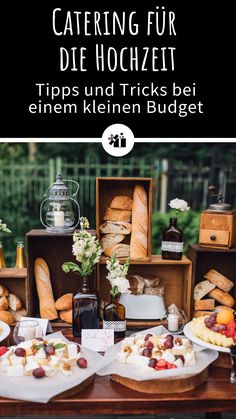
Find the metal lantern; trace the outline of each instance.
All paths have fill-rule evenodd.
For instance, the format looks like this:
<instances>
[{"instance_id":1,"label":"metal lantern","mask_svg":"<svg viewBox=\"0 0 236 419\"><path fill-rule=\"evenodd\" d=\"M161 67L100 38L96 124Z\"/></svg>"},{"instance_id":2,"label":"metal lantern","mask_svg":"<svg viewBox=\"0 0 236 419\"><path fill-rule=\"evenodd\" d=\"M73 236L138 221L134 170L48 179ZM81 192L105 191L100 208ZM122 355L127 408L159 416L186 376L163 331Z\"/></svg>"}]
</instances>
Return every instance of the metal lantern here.
<instances>
[{"instance_id":1,"label":"metal lantern","mask_svg":"<svg viewBox=\"0 0 236 419\"><path fill-rule=\"evenodd\" d=\"M78 193L79 189L79 185L76 181L70 180L66 180L62 181L63 177L61 174L58 174L55 183L51 184L44 194L44 199L41 204L40 209L40 220L42 224L43 224L47 231L54 233L64 233L73 232L79 223L80 211L79 205L75 198ZM76 184L77 189L75 193L70 198L68 189L64 182L70 182ZM46 202L48 203L46 213L44 218L43 216L43 207ZM75 207L77 208L77 217L75 216Z\"/></svg>"}]
</instances>

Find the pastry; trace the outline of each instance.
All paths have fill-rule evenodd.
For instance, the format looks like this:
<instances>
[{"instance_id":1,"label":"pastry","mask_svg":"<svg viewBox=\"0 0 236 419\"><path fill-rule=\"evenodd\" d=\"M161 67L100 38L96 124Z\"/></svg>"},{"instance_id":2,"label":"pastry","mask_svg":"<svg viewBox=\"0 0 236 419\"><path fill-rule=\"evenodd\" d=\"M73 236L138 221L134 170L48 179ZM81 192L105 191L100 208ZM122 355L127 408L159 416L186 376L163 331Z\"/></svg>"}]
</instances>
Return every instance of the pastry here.
<instances>
[{"instance_id":1,"label":"pastry","mask_svg":"<svg viewBox=\"0 0 236 419\"><path fill-rule=\"evenodd\" d=\"M64 310L59 312L59 316L61 320L66 321L64 322L72 324L72 309L68 309L70 310Z\"/></svg>"},{"instance_id":2,"label":"pastry","mask_svg":"<svg viewBox=\"0 0 236 419\"><path fill-rule=\"evenodd\" d=\"M7 297L0 297L0 310L7 310L9 306L8 300Z\"/></svg>"},{"instance_id":3,"label":"pastry","mask_svg":"<svg viewBox=\"0 0 236 419\"><path fill-rule=\"evenodd\" d=\"M213 299L205 299L201 300L196 300L194 303L194 310L214 310L215 304L215 300Z\"/></svg>"},{"instance_id":4,"label":"pastry","mask_svg":"<svg viewBox=\"0 0 236 419\"><path fill-rule=\"evenodd\" d=\"M13 315L10 311L6 311L2 310L0 312L0 320L10 325L14 324L15 320Z\"/></svg>"},{"instance_id":5,"label":"pastry","mask_svg":"<svg viewBox=\"0 0 236 419\"><path fill-rule=\"evenodd\" d=\"M217 271L213 269L212 269L204 275L204 279L205 278L215 285L220 289L228 293L233 287L234 285L235 284L226 277Z\"/></svg>"},{"instance_id":6,"label":"pastry","mask_svg":"<svg viewBox=\"0 0 236 419\"><path fill-rule=\"evenodd\" d=\"M48 266L44 259L40 258L36 258L34 265L34 269L36 285L39 300L40 314L41 318L45 318L49 320L53 320L58 318L57 312L55 308L55 304L53 294Z\"/></svg>"},{"instance_id":7,"label":"pastry","mask_svg":"<svg viewBox=\"0 0 236 419\"><path fill-rule=\"evenodd\" d=\"M102 224L99 228L100 232L104 234L114 233L117 234L123 234L127 235L131 233L132 227L130 223L122 221L106 221L106 222Z\"/></svg>"},{"instance_id":8,"label":"pastry","mask_svg":"<svg viewBox=\"0 0 236 419\"><path fill-rule=\"evenodd\" d=\"M107 207L105 211L103 219L105 220L103 221L119 221L130 222L131 220L131 216L132 212L128 210L117 209L113 209L109 207Z\"/></svg>"},{"instance_id":9,"label":"pastry","mask_svg":"<svg viewBox=\"0 0 236 419\"><path fill-rule=\"evenodd\" d=\"M213 298L218 302L222 304L227 306L232 307L234 306L235 302L234 298L229 294L217 288L215 288L208 294L210 298Z\"/></svg>"},{"instance_id":10,"label":"pastry","mask_svg":"<svg viewBox=\"0 0 236 419\"><path fill-rule=\"evenodd\" d=\"M132 211L132 200L130 197L126 196L117 196L113 198L110 205L110 208L117 209L121 209L128 210Z\"/></svg>"},{"instance_id":11,"label":"pastry","mask_svg":"<svg viewBox=\"0 0 236 419\"><path fill-rule=\"evenodd\" d=\"M133 259L138 259L147 258L148 236L148 218L147 195L145 190L142 185L137 184L134 189L133 197L132 218L132 229L130 247L130 257Z\"/></svg>"},{"instance_id":12,"label":"pastry","mask_svg":"<svg viewBox=\"0 0 236 419\"><path fill-rule=\"evenodd\" d=\"M21 318L22 317L28 316L27 315L27 311L24 307L22 308L21 309L16 311L9 309L9 310L12 314L14 317L15 321L19 321Z\"/></svg>"},{"instance_id":13,"label":"pastry","mask_svg":"<svg viewBox=\"0 0 236 419\"><path fill-rule=\"evenodd\" d=\"M55 303L55 308L60 311L61 310L71 310L72 308L72 299L73 295L71 292L60 297Z\"/></svg>"},{"instance_id":14,"label":"pastry","mask_svg":"<svg viewBox=\"0 0 236 419\"><path fill-rule=\"evenodd\" d=\"M110 234L105 234L100 241L101 247L102 245L102 250L105 251L106 249L111 247L121 242L125 239L126 236L122 234L108 233Z\"/></svg>"},{"instance_id":15,"label":"pastry","mask_svg":"<svg viewBox=\"0 0 236 419\"><path fill-rule=\"evenodd\" d=\"M109 248L107 248L104 252L105 256L111 257L113 255L111 254L116 254L117 257L128 257L130 254L130 246L125 244L117 244Z\"/></svg>"},{"instance_id":16,"label":"pastry","mask_svg":"<svg viewBox=\"0 0 236 419\"><path fill-rule=\"evenodd\" d=\"M14 294L10 293L8 297L9 305L10 309L16 311L22 308L23 304L20 298Z\"/></svg>"},{"instance_id":17,"label":"pastry","mask_svg":"<svg viewBox=\"0 0 236 419\"><path fill-rule=\"evenodd\" d=\"M216 287L216 286L209 281L207 280L206 280L199 282L194 288L194 300L200 300L212 290ZM214 298L213 296L212 298Z\"/></svg>"}]
</instances>

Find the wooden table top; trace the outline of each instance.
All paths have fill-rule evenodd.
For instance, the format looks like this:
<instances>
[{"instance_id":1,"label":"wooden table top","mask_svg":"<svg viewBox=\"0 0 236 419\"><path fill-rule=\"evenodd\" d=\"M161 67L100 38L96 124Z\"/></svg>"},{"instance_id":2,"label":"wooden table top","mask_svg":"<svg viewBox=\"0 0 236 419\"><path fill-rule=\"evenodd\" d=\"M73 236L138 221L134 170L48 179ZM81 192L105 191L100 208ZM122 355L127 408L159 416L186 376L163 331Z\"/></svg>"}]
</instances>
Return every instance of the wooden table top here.
<instances>
[{"instance_id":1,"label":"wooden table top","mask_svg":"<svg viewBox=\"0 0 236 419\"><path fill-rule=\"evenodd\" d=\"M136 392L110 380L109 376L103 377L95 376L94 383L79 393L73 395L68 397L57 397L52 401L46 404L27 402L0 398L0 416L14 416L31 414L34 415L42 415L53 414L57 415L100 414L125 414L127 415L169 413L188 412L215 412L236 411L236 385L231 384L229 380L230 374L230 368L224 368L213 365L210 368L208 381L198 387L194 390L179 394L157 395L159 394L147 394ZM72 331L64 329L63 332L68 337Z\"/></svg>"}]
</instances>

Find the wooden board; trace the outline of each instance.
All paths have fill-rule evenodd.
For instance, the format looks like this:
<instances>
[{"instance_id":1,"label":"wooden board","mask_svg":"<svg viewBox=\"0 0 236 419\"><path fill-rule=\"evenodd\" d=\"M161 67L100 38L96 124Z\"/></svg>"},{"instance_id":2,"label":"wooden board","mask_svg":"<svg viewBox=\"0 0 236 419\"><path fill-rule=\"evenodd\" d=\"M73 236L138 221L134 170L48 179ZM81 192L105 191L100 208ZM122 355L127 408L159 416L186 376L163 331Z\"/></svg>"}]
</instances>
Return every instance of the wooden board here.
<instances>
[{"instance_id":1,"label":"wooden board","mask_svg":"<svg viewBox=\"0 0 236 419\"><path fill-rule=\"evenodd\" d=\"M54 401L58 399L70 397L74 395L75 394L79 393L84 390L93 383L94 379L94 375L90 376L92 377L89 377L80 384L74 387L59 394L51 399L50 400L50 401Z\"/></svg>"},{"instance_id":2,"label":"wooden board","mask_svg":"<svg viewBox=\"0 0 236 419\"><path fill-rule=\"evenodd\" d=\"M196 387L208 380L208 367L200 373L193 375L181 376L177 376L173 378L153 380L138 381L124 377L114 374L111 377L112 380L121 384L133 390L140 392L154 394L164 394L181 393L195 389Z\"/></svg>"}]
</instances>

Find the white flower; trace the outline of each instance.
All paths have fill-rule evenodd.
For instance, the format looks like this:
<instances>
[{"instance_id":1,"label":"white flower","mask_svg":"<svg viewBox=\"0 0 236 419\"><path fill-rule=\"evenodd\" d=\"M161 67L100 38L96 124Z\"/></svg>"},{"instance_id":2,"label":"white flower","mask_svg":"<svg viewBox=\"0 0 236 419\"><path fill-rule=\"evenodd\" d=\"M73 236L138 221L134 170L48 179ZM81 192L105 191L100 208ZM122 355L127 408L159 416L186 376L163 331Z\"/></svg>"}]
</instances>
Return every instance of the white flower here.
<instances>
[{"instance_id":1,"label":"white flower","mask_svg":"<svg viewBox=\"0 0 236 419\"><path fill-rule=\"evenodd\" d=\"M124 277L119 277L115 279L114 278L112 285L117 287L120 294L121 293L130 293L129 287L130 287L129 281Z\"/></svg>"},{"instance_id":2,"label":"white flower","mask_svg":"<svg viewBox=\"0 0 236 419\"><path fill-rule=\"evenodd\" d=\"M187 202L184 200L176 198L170 201L169 205L171 208L181 212L188 211L189 211L190 207L189 207Z\"/></svg>"},{"instance_id":3,"label":"white flower","mask_svg":"<svg viewBox=\"0 0 236 419\"><path fill-rule=\"evenodd\" d=\"M123 265L120 264L115 255L114 253L109 261L109 259L107 259L106 264L108 272L107 279L108 279L110 283L112 288L111 292L114 296L118 293L124 293L129 294L130 292L129 288L130 286L129 282L126 277L126 276L128 272L129 262L128 262Z\"/></svg>"}]
</instances>

